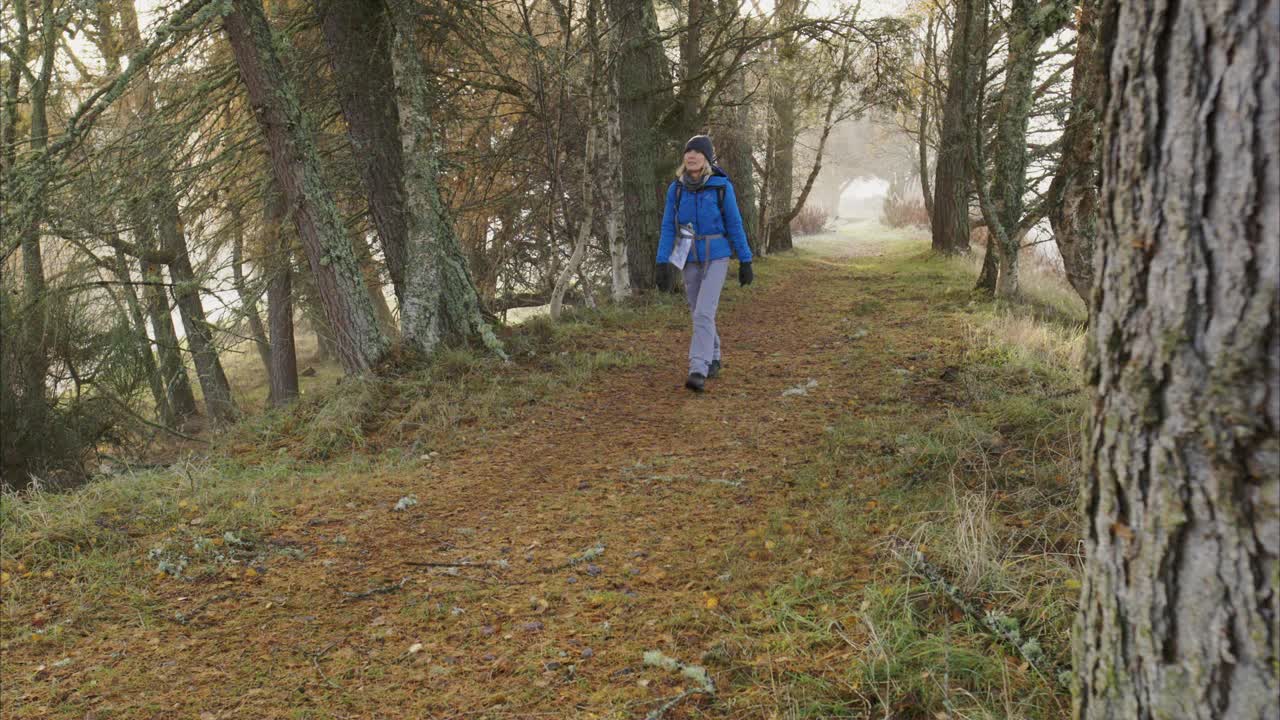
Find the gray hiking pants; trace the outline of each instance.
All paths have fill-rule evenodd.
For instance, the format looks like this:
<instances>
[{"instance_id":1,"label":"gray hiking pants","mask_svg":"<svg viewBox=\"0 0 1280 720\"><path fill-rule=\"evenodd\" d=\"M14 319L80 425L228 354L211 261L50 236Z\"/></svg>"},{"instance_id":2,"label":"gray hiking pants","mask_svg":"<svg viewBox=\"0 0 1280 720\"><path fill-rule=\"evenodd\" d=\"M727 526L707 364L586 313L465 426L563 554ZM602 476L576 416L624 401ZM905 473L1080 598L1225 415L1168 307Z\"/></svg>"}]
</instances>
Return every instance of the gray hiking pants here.
<instances>
[{"instance_id":1,"label":"gray hiking pants","mask_svg":"<svg viewBox=\"0 0 1280 720\"><path fill-rule=\"evenodd\" d=\"M687 300L692 314L693 330L689 352L689 373L707 374L711 361L721 359L720 341L716 326L716 315L720 293L725 281L729 264L728 257L705 263L687 262L683 269L683 275Z\"/></svg>"}]
</instances>

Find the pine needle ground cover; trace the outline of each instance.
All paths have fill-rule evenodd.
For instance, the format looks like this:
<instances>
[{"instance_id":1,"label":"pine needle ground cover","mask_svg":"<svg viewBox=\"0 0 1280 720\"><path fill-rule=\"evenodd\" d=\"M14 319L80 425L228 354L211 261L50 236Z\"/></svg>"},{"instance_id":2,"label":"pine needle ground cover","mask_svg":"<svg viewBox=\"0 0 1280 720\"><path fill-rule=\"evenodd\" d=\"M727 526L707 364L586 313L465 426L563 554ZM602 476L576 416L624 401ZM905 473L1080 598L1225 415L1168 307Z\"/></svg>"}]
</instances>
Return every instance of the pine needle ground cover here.
<instances>
[{"instance_id":1,"label":"pine needle ground cover","mask_svg":"<svg viewBox=\"0 0 1280 720\"><path fill-rule=\"evenodd\" d=\"M759 262L756 286L727 289L720 316L726 371L702 397L682 392L687 313L675 297L522 325L506 337L512 363L452 352L429 371L395 371L314 394L291 412L253 416L220 438L215 451L161 471L111 477L69 494L3 498L3 703L7 717L404 718L768 718L1056 718L1067 713L1068 632L1079 587L1075 511L1081 414L1079 318L1046 296L1003 307L973 295L968 267L929 256L923 238L866 224L815 238L800 252Z\"/></svg>"}]
</instances>

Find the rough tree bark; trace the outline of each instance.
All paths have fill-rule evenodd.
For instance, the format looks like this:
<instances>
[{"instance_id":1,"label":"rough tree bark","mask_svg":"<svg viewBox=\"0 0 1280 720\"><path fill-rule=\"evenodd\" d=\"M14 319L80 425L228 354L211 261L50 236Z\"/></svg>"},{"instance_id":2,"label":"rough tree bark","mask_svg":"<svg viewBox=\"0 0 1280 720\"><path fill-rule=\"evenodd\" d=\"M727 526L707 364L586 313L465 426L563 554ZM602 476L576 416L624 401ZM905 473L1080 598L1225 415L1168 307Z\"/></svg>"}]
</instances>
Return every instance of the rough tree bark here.
<instances>
[{"instance_id":1,"label":"rough tree bark","mask_svg":"<svg viewBox=\"0 0 1280 720\"><path fill-rule=\"evenodd\" d=\"M990 239L1000 238L997 243L999 270L995 289L998 296L1010 299L1019 293L1019 253L1024 234L1017 229L1023 224L1024 200L1027 190L1027 130L1035 92L1035 76L1040 45L1066 22L1071 4L1063 0L1040 2L1036 0L1011 0L1008 21L1008 47L1005 62L1005 76L998 103L993 142L993 203L1003 232L989 234Z\"/></svg>"},{"instance_id":2,"label":"rough tree bark","mask_svg":"<svg viewBox=\"0 0 1280 720\"><path fill-rule=\"evenodd\" d=\"M627 245L623 231L625 221L622 194L621 121L619 109L618 73L612 67L617 61L617 53L607 52L600 42L599 19L602 12L601 0L589 0L587 12L587 37L593 66L603 73L603 97L594 121L604 135L599 154L601 165L597 169L597 181L600 187L596 197L600 216L603 221L610 262L611 295L614 302L620 302L631 295L631 282L627 257ZM608 48L616 48L620 43L610 40Z\"/></svg>"},{"instance_id":3,"label":"rough tree bark","mask_svg":"<svg viewBox=\"0 0 1280 720\"><path fill-rule=\"evenodd\" d=\"M269 401L273 407L280 407L290 403L299 396L299 385L294 334L292 289L291 242L285 227L287 208L285 200L276 183L271 183L265 200L263 229L265 236L262 246L270 254L266 266L269 277L267 293L269 341L270 354L268 367Z\"/></svg>"},{"instance_id":4,"label":"rough tree bark","mask_svg":"<svg viewBox=\"0 0 1280 720\"><path fill-rule=\"evenodd\" d=\"M370 212L382 244L388 270L398 300L403 300L406 226L403 203L404 160L399 137L399 120L394 91L394 80L390 51L391 37L384 0L313 0L332 61L334 79L354 153L361 170Z\"/></svg>"},{"instance_id":5,"label":"rough tree bark","mask_svg":"<svg viewBox=\"0 0 1280 720\"><path fill-rule=\"evenodd\" d=\"M730 129L725 138L716 138L716 144L722 159L722 166L733 183L740 214L743 219L744 229L754 254L758 250L760 239L758 216L756 210L757 197L752 158L754 148L752 127L747 93L745 67L736 71L730 86L731 102L735 105L729 112Z\"/></svg>"},{"instance_id":6,"label":"rough tree bark","mask_svg":"<svg viewBox=\"0 0 1280 720\"><path fill-rule=\"evenodd\" d=\"M678 125L690 135L703 132L704 128L698 127L698 123L701 105L701 75L703 71L702 32L708 0L686 0L686 26L680 40L680 65L681 81L677 97L680 108Z\"/></svg>"},{"instance_id":7,"label":"rough tree bark","mask_svg":"<svg viewBox=\"0 0 1280 720\"><path fill-rule=\"evenodd\" d=\"M929 144L929 109L931 98L929 71L936 64L936 40L937 18L934 12L930 12L927 23L924 70L926 81L921 87L917 134L919 173L919 177L924 205L931 225L934 214L934 203L930 180L928 152Z\"/></svg>"},{"instance_id":8,"label":"rough tree bark","mask_svg":"<svg viewBox=\"0 0 1280 720\"><path fill-rule=\"evenodd\" d=\"M47 209L44 195L40 194L32 201L31 210L21 231L22 295L25 320L19 384L21 391L20 412L31 428L42 428L48 409L47 395L48 353L48 324L45 301L46 287L41 235ZM48 132L47 103L58 41L62 31L51 0L44 0L41 5L41 25L38 69L28 96L30 123L29 146L33 163L47 165ZM25 18L27 9L24 0L15 3L15 12ZM25 19L18 24L26 24Z\"/></svg>"},{"instance_id":9,"label":"rough tree bark","mask_svg":"<svg viewBox=\"0 0 1280 720\"><path fill-rule=\"evenodd\" d=\"M135 233L150 236L152 224L156 227L159 246L168 257L167 265L172 283L171 289L182 320L185 335L210 420L220 424L232 421L238 413L200 297L199 283L191 263L177 196L172 183L172 172L166 148L162 145L154 149L155 155L146 157L148 185L145 202L132 213L137 224ZM129 104L141 122L149 122L156 114L152 80L148 72L142 70L137 90L131 95ZM121 33L126 52L137 52L143 45L135 5L132 1L120 4Z\"/></svg>"},{"instance_id":10,"label":"rough tree bark","mask_svg":"<svg viewBox=\"0 0 1280 720\"><path fill-rule=\"evenodd\" d=\"M399 135L404 159L404 214L407 220L405 297L402 309L402 335L407 345L424 354L431 354L440 343L459 345L474 339L480 341L489 351L506 358L500 340L495 336L467 267L465 256L454 230L453 221L439 189L439 141L430 116L432 87L416 41L414 7L408 0L391 0L390 13L392 32L391 63L395 77L396 102L400 121Z\"/></svg>"},{"instance_id":11,"label":"rough tree bark","mask_svg":"<svg viewBox=\"0 0 1280 720\"><path fill-rule=\"evenodd\" d=\"M204 398L209 418L212 422L221 424L233 421L238 414L227 378L219 359L212 326L207 320L200 297L199 283L191 262L176 200L169 192L170 188L161 182L156 187L159 197L156 204L160 217L159 233L163 249L172 256L168 265L172 282L171 289L182 320L186 338Z\"/></svg>"},{"instance_id":12,"label":"rough tree bark","mask_svg":"<svg viewBox=\"0 0 1280 720\"><path fill-rule=\"evenodd\" d=\"M793 246L790 222L793 217L794 173L794 153L797 131L796 94L795 85L785 80L772 82L769 100L771 110L769 168L769 220L765 228L764 251L769 252L790 250ZM780 68L789 68L799 50L799 43L793 31L783 33L777 41L777 61ZM800 0L778 0L774 16L777 26L793 25L801 15Z\"/></svg>"},{"instance_id":13,"label":"rough tree bark","mask_svg":"<svg viewBox=\"0 0 1280 720\"><path fill-rule=\"evenodd\" d=\"M1089 373L1094 404L1086 451L1084 584L1075 636L1075 712L1085 720L1271 718L1275 715L1280 641L1280 275L1280 57L1279 0L1228 0L1213 4L1136 1L1107 4L1102 36L1109 62L1102 149L1102 222L1097 253L1098 301L1091 313Z\"/></svg>"},{"instance_id":14,"label":"rough tree bark","mask_svg":"<svg viewBox=\"0 0 1280 720\"><path fill-rule=\"evenodd\" d=\"M974 60L980 51L978 39L981 33L978 18L985 8L986 0L957 0L948 53L947 87L940 124L940 140L935 168L932 246L935 251L945 253L963 253L969 250L969 228L968 199L972 178L969 145L973 130L970 118L978 77Z\"/></svg>"},{"instance_id":15,"label":"rough tree bark","mask_svg":"<svg viewBox=\"0 0 1280 720\"><path fill-rule=\"evenodd\" d=\"M633 288L653 288L655 283L655 262L662 210L659 201L661 168L672 167L665 155L675 152L666 146L661 129L657 127L658 112L672 102L667 62L658 39L658 27L652 0L607 0L606 5L613 28L611 38L617 44L614 68L617 75L621 139L623 215L630 283Z\"/></svg>"},{"instance_id":16,"label":"rough tree bark","mask_svg":"<svg viewBox=\"0 0 1280 720\"><path fill-rule=\"evenodd\" d=\"M251 104L266 138L274 174L290 206L327 318L335 331L338 355L347 374L359 374L371 370L384 355L388 342L380 331L368 293L330 191L324 179L308 121L299 104L297 95L276 52L271 31L259 0L232 0L229 11L224 17L225 28Z\"/></svg>"},{"instance_id":17,"label":"rough tree bark","mask_svg":"<svg viewBox=\"0 0 1280 720\"><path fill-rule=\"evenodd\" d=\"M1081 0L1077 20L1077 47L1071 85L1071 112L1062 137L1062 157L1049 190L1051 203L1048 215L1056 243L1062 257L1068 281L1088 306L1092 304L1094 247L1098 229L1099 195L1099 160L1100 112L1105 79L1103 61L1098 40L1100 0Z\"/></svg>"}]
</instances>

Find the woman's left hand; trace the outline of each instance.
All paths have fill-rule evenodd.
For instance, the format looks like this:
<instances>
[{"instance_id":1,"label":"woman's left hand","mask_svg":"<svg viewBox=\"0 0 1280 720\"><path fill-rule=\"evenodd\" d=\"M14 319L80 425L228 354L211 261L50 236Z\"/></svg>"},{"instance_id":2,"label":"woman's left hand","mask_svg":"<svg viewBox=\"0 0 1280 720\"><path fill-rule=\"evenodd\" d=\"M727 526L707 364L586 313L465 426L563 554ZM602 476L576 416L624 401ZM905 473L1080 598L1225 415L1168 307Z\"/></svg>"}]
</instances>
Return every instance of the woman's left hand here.
<instances>
[{"instance_id":1,"label":"woman's left hand","mask_svg":"<svg viewBox=\"0 0 1280 720\"><path fill-rule=\"evenodd\" d=\"M741 288L750 285L753 281L753 277L752 262L741 262L739 265L738 277Z\"/></svg>"}]
</instances>

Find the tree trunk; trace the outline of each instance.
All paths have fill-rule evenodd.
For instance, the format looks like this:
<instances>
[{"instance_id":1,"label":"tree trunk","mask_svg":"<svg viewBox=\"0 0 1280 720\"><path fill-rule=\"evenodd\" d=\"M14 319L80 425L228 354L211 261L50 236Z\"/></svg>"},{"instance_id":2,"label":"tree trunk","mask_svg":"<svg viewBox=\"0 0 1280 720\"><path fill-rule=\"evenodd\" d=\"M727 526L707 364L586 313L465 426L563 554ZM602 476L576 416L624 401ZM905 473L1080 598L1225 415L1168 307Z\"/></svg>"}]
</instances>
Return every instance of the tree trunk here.
<instances>
[{"instance_id":1,"label":"tree trunk","mask_svg":"<svg viewBox=\"0 0 1280 720\"><path fill-rule=\"evenodd\" d=\"M19 97L21 86L22 72L18 64L9 59L5 64L7 71L5 78L3 105L3 115L0 115L0 190L0 196L12 199L13 193L9 187L11 169L15 168L18 139ZM29 39L26 6L26 0L16 0L13 4L15 26L13 33L15 54L24 60L28 57Z\"/></svg>"},{"instance_id":2,"label":"tree trunk","mask_svg":"<svg viewBox=\"0 0 1280 720\"><path fill-rule=\"evenodd\" d=\"M790 224L794 190L794 152L797 132L796 93L794 85L784 80L783 82L772 82L769 99L773 120L771 125L769 176L770 219L767 234L767 252L791 250L793 246ZM800 48L794 32L786 32L778 41L776 63L785 70L792 65ZM781 0L776 4L775 20L778 25L788 25L797 20L800 14L800 7L797 0Z\"/></svg>"},{"instance_id":3,"label":"tree trunk","mask_svg":"<svg viewBox=\"0 0 1280 720\"><path fill-rule=\"evenodd\" d=\"M268 266L269 278L267 292L270 353L268 369L269 389L269 403L274 407L283 407L299 396L299 384L294 333L292 292L291 243L284 227L287 213L286 202L276 183L271 183L265 205L264 224L265 241L262 245L272 258Z\"/></svg>"},{"instance_id":4,"label":"tree trunk","mask_svg":"<svg viewBox=\"0 0 1280 720\"><path fill-rule=\"evenodd\" d=\"M935 251L945 253L964 253L969 251L969 190L972 180L969 144L974 131L971 116L978 78L973 59L980 52L978 38L981 33L978 18L987 0L957 0L949 48L947 87L940 126L940 143L935 169L932 246Z\"/></svg>"},{"instance_id":5,"label":"tree trunk","mask_svg":"<svg viewBox=\"0 0 1280 720\"><path fill-rule=\"evenodd\" d=\"M148 283L143 292L146 302L146 306L156 344L160 371L172 410L179 420L197 415L197 407L189 377L181 356L180 347L172 317L171 308L163 284L165 280L160 264L142 261L140 268L143 280Z\"/></svg>"},{"instance_id":6,"label":"tree trunk","mask_svg":"<svg viewBox=\"0 0 1280 720\"><path fill-rule=\"evenodd\" d=\"M631 295L632 285L629 270L626 238L623 233L625 219L624 214L621 144L621 121L619 107L618 72L608 71L603 78L604 96L595 120L605 138L599 154L602 165L598 167L597 180L601 189L596 195L604 226L610 261L611 296L614 302L621 302ZM600 0L588 0L588 40L594 67L603 71L611 64L606 61L605 48L600 45L597 19L601 11ZM609 48L617 47L620 43L610 40Z\"/></svg>"},{"instance_id":7,"label":"tree trunk","mask_svg":"<svg viewBox=\"0 0 1280 720\"><path fill-rule=\"evenodd\" d=\"M370 212L382 244L388 270L398 300L403 301L405 265L406 219L404 213L403 192L404 162L399 133L400 121L395 99L389 28L384 0L313 0L332 61L335 83L354 153L361 170Z\"/></svg>"},{"instance_id":8,"label":"tree trunk","mask_svg":"<svg viewBox=\"0 0 1280 720\"><path fill-rule=\"evenodd\" d=\"M550 314L552 319L558 321L561 314L561 305L570 280L578 270L585 256L586 245L592 229L594 208L592 193L596 179L588 173L584 175L581 205L585 208L585 217L579 221L577 235L570 259L557 278L550 299ZM597 130L593 124L587 130L584 152L584 167L597 167L596 158ZM594 109L599 102L594 84L588 101L590 108L589 116L596 116ZM589 291L584 284L584 293Z\"/></svg>"},{"instance_id":9,"label":"tree trunk","mask_svg":"<svg viewBox=\"0 0 1280 720\"><path fill-rule=\"evenodd\" d=\"M427 355L433 352L440 342L458 346L476 338L490 351L505 358L502 345L492 330L466 265L466 261L438 184L440 149L430 114L431 87L415 38L416 23L412 6L402 5L409 0L392 0L391 10L394 18L391 60L395 75L396 103L399 109L400 127L399 135L405 160L404 193L407 224L405 301L401 311L404 343Z\"/></svg>"},{"instance_id":10,"label":"tree trunk","mask_svg":"<svg viewBox=\"0 0 1280 720\"><path fill-rule=\"evenodd\" d=\"M232 0L224 25L252 107L265 135L275 176L289 204L330 325L334 327L339 357L348 375L369 372L383 356L388 344L381 332L337 208L326 183L308 121L299 104L298 97L276 53L274 40L259 0Z\"/></svg>"},{"instance_id":11,"label":"tree trunk","mask_svg":"<svg viewBox=\"0 0 1280 720\"><path fill-rule=\"evenodd\" d=\"M1074 639L1076 717L1101 720L1141 718L1271 718L1276 713L1280 656L1280 439L1280 58L1276 36L1277 0L1232 0L1214 5L1146 2L1110 3L1101 35L1110 63L1103 131L1102 202L1097 301L1091 313L1089 370L1093 412L1087 436L1084 506L1086 511L1084 586Z\"/></svg>"},{"instance_id":12,"label":"tree trunk","mask_svg":"<svg viewBox=\"0 0 1280 720\"><path fill-rule=\"evenodd\" d=\"M1071 85L1071 112L1062 137L1062 156L1049 191L1051 203L1048 215L1056 243L1062 257L1067 279L1087 305L1093 305L1094 248L1099 218L1099 159L1100 113L1104 84L1104 62L1098 41L1100 0L1081 0L1077 28L1077 48Z\"/></svg>"},{"instance_id":13,"label":"tree trunk","mask_svg":"<svg viewBox=\"0 0 1280 720\"><path fill-rule=\"evenodd\" d=\"M232 422L238 414L225 373L219 359L211 325L207 321L200 298L199 283L190 260L176 199L167 193L168 187L162 183L157 186L159 194L160 238L162 245L172 258L168 265L172 282L172 291L182 319L185 335L200 384L210 420L218 424Z\"/></svg>"},{"instance_id":14,"label":"tree trunk","mask_svg":"<svg viewBox=\"0 0 1280 720\"><path fill-rule=\"evenodd\" d=\"M47 391L48 359L48 316L46 312L46 286L41 236L47 207L45 196L39 193L33 201L20 237L23 281L24 334L20 365L21 413L32 428L42 428L48 409ZM56 24L52 0L44 0L42 7L40 41L40 62L28 99L30 118L29 146L34 163L47 165L45 154L48 143L47 103L58 40L62 30ZM26 16L26 2L18 2L17 11Z\"/></svg>"},{"instance_id":15,"label":"tree trunk","mask_svg":"<svg viewBox=\"0 0 1280 720\"><path fill-rule=\"evenodd\" d=\"M611 36L617 46L614 67L617 73L621 138L623 215L630 281L633 288L653 288L661 217L660 188L665 185L660 177L662 168L671 168L671 161L665 156L676 152L664 143L664 133L657 127L659 110L671 104L667 61L658 38L658 27L652 0L606 0L610 18L614 26Z\"/></svg>"},{"instance_id":16,"label":"tree trunk","mask_svg":"<svg viewBox=\"0 0 1280 720\"><path fill-rule=\"evenodd\" d=\"M769 178L771 185L768 196L770 201L767 238L767 253L793 249L793 243L790 223L786 219L792 206L795 134L796 130L794 101L787 98L791 91L783 89L777 92L772 99L775 122L769 127L773 136L770 142L772 148Z\"/></svg>"},{"instance_id":17,"label":"tree trunk","mask_svg":"<svg viewBox=\"0 0 1280 720\"><path fill-rule=\"evenodd\" d=\"M233 284L241 303L242 311L249 327L250 337L258 353L266 371L270 373L270 345L258 310L257 299L248 289L243 267L244 229L242 214L238 205L227 208L231 217L233 240L231 265L233 276Z\"/></svg>"},{"instance_id":18,"label":"tree trunk","mask_svg":"<svg viewBox=\"0 0 1280 720\"><path fill-rule=\"evenodd\" d=\"M166 149L162 146L154 149L157 154L143 160L149 167L143 171L148 180L147 196L130 205L130 213L138 246L145 250L159 248L167 256L171 285L211 421L215 423L229 422L237 413L200 300L198 285L190 262ZM160 366L170 390L170 402L179 418L195 414L194 395L183 363L168 301L160 288L154 288L158 294L148 293L151 318L160 354ZM120 6L122 49L133 53L143 46L135 5L124 1ZM156 112L151 79L144 71L136 93L130 99L131 108L143 122L151 120ZM160 279L160 268L142 258L143 277ZM109 64L119 63L112 57Z\"/></svg>"},{"instance_id":19,"label":"tree trunk","mask_svg":"<svg viewBox=\"0 0 1280 720\"><path fill-rule=\"evenodd\" d=\"M118 248L115 252L115 263L114 270L118 280L121 281L130 323L136 332L139 349L139 354L152 395L158 421L168 427L175 426L176 418L170 405L164 382L151 348L152 344L147 331L146 319L134 285L128 257Z\"/></svg>"},{"instance_id":20,"label":"tree trunk","mask_svg":"<svg viewBox=\"0 0 1280 720\"><path fill-rule=\"evenodd\" d=\"M926 82L921 85L920 94L920 107L917 138L918 144L919 177L922 195L927 215L932 226L934 214L934 203L930 180L928 153L929 141L929 108L931 100L930 84L928 75L936 60L936 16L931 12L928 19L925 47L925 58L924 69Z\"/></svg>"},{"instance_id":21,"label":"tree trunk","mask_svg":"<svg viewBox=\"0 0 1280 720\"><path fill-rule=\"evenodd\" d=\"M196 415L197 407L173 321L171 308L164 286L165 279L161 265L146 258L139 258L141 278L146 284L143 289L146 310L155 340L159 369L170 407L178 421ZM148 256L156 247L156 241L146 208L148 204L142 198L136 198L127 205L135 243Z\"/></svg>"},{"instance_id":22,"label":"tree trunk","mask_svg":"<svg viewBox=\"0 0 1280 720\"><path fill-rule=\"evenodd\" d=\"M752 154L754 149L749 100L747 93L745 68L737 71L731 85L732 102L736 105L730 112L731 127L725 138L716 140L723 167L733 183L740 214L743 219L745 233L754 253L760 240L758 216L756 210L757 195L753 172Z\"/></svg>"},{"instance_id":23,"label":"tree trunk","mask_svg":"<svg viewBox=\"0 0 1280 720\"><path fill-rule=\"evenodd\" d=\"M834 82L823 119L823 124L812 165L798 196L781 217L777 217L775 222L779 225L785 225L788 232L787 239L790 244L790 224L804 208L812 190L815 182L822 169L822 162L828 140L835 123L835 110L841 99L844 73L840 73ZM840 66L847 67L849 52L847 47L842 54Z\"/></svg>"},{"instance_id":24,"label":"tree trunk","mask_svg":"<svg viewBox=\"0 0 1280 720\"><path fill-rule=\"evenodd\" d=\"M701 75L703 71L702 36L706 0L686 0L686 26L680 41L680 58L681 82L677 99L680 105L679 121L678 126L687 131L689 135L702 133L706 129L699 126L699 118L701 107Z\"/></svg>"},{"instance_id":25,"label":"tree trunk","mask_svg":"<svg viewBox=\"0 0 1280 720\"><path fill-rule=\"evenodd\" d=\"M366 239L359 233L354 233L351 240L354 255L361 269L361 274L377 319L380 330L388 337L393 337L397 332L396 321L384 291L385 286L380 275L376 260Z\"/></svg>"},{"instance_id":26,"label":"tree trunk","mask_svg":"<svg viewBox=\"0 0 1280 720\"><path fill-rule=\"evenodd\" d=\"M995 125L993 168L993 201L1002 232L988 234L997 243L999 270L995 293L1002 298L1013 298L1019 294L1018 260L1023 233L1018 229L1024 225L1024 197L1027 191L1027 130L1035 92L1035 77L1039 48L1047 37L1058 31L1067 18L1071 6L1063 0L1042 3L1035 0L1011 0L1007 25L1009 37L1005 66L1005 77L998 104ZM985 63L979 63L979 72L985 73Z\"/></svg>"}]
</instances>

